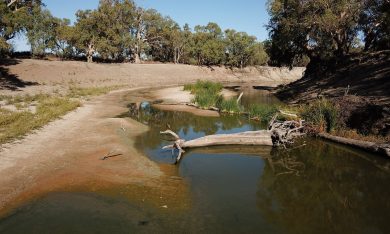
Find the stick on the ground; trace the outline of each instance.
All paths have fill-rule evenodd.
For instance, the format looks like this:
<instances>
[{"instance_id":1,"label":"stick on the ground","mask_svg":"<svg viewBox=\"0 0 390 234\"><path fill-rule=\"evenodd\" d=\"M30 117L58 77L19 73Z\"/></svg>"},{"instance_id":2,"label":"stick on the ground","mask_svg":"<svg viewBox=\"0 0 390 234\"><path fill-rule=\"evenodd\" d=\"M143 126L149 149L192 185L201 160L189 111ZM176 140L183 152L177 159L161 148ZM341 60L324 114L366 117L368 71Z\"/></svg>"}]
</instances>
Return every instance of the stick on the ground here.
<instances>
[{"instance_id":1,"label":"stick on the ground","mask_svg":"<svg viewBox=\"0 0 390 234\"><path fill-rule=\"evenodd\" d=\"M111 150L110 152L105 155L105 156L101 158L101 160L105 160L109 158L120 156L122 155L122 153L114 154L112 154L116 151L115 150Z\"/></svg>"}]
</instances>

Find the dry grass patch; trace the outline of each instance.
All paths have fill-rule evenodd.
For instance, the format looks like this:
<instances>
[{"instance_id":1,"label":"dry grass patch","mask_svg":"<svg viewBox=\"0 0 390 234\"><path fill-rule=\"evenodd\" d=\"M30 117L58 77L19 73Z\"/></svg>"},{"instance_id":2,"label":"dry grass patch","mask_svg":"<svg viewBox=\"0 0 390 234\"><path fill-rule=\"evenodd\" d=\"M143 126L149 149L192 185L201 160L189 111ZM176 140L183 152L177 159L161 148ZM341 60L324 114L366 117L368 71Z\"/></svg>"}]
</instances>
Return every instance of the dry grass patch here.
<instances>
[{"instance_id":1,"label":"dry grass patch","mask_svg":"<svg viewBox=\"0 0 390 234\"><path fill-rule=\"evenodd\" d=\"M66 97L55 97L47 95L41 95L29 96L24 96L6 97L7 105L13 104L19 111L12 111L4 108L0 108L0 144L8 142L14 139L20 138L33 130L40 128L55 119L56 119L70 111L75 109L80 106L80 102ZM34 113L23 108L30 106L28 105L33 105L37 108Z\"/></svg>"},{"instance_id":2,"label":"dry grass patch","mask_svg":"<svg viewBox=\"0 0 390 234\"><path fill-rule=\"evenodd\" d=\"M365 135L359 134L356 130L350 129L338 129L338 130L331 133L332 135L346 138L350 139L366 141L378 143L389 143L390 141L390 136L372 135Z\"/></svg>"},{"instance_id":3,"label":"dry grass patch","mask_svg":"<svg viewBox=\"0 0 390 234\"><path fill-rule=\"evenodd\" d=\"M88 87L84 88L75 86L72 86L69 88L68 97L75 98L85 97L92 96L97 96L101 95L106 94L109 92L120 88L124 86L115 86L95 87Z\"/></svg>"}]
</instances>

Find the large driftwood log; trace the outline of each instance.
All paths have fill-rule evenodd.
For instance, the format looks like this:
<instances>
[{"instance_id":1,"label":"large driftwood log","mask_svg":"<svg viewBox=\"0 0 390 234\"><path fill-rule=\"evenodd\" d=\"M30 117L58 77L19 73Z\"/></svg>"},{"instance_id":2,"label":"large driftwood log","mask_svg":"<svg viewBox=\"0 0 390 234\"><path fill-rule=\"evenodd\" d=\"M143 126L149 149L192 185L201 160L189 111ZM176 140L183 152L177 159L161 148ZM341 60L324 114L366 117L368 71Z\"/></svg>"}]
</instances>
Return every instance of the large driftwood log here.
<instances>
[{"instance_id":1,"label":"large driftwood log","mask_svg":"<svg viewBox=\"0 0 390 234\"><path fill-rule=\"evenodd\" d=\"M262 146L275 146L291 144L294 138L302 135L301 130L303 128L301 120L300 122L294 121L290 121L280 122L276 121L277 116L274 116L270 122L268 130L251 131L229 134L224 134L210 135L187 141L179 137L175 132L168 130L159 133L164 134L171 135L174 139L174 143L163 147L163 149L177 149L179 152L175 162L178 162L181 158L182 154L185 153L184 149L189 148L194 148L212 146L235 145Z\"/></svg>"},{"instance_id":2,"label":"large driftwood log","mask_svg":"<svg viewBox=\"0 0 390 234\"><path fill-rule=\"evenodd\" d=\"M211 146L232 145L258 145L271 146L273 145L271 136L271 132L266 130L254 131L250 131L232 134L226 134L210 135L203 137L187 141L180 139L177 134L170 130L167 130L159 133L164 134L168 134L174 137L175 141L173 145L164 146L163 149L178 149L179 151L176 162L180 161L182 154L185 153L184 148L194 148Z\"/></svg>"},{"instance_id":3,"label":"large driftwood log","mask_svg":"<svg viewBox=\"0 0 390 234\"><path fill-rule=\"evenodd\" d=\"M271 146L273 145L271 137L271 132L266 130L261 130L259 131L250 131L231 134L226 134L210 135L195 139L187 141L182 140L180 144L182 148L191 148L211 146L230 145L264 145ZM176 140L181 140L177 135L177 134L169 130L160 133L163 134L169 134L173 136ZM168 148L170 148L174 145L169 145Z\"/></svg>"},{"instance_id":4,"label":"large driftwood log","mask_svg":"<svg viewBox=\"0 0 390 234\"><path fill-rule=\"evenodd\" d=\"M353 146L367 151L384 155L390 157L390 144L379 144L371 142L364 141L351 139L335 136L325 133L320 133L319 136L323 138L347 145Z\"/></svg>"}]
</instances>

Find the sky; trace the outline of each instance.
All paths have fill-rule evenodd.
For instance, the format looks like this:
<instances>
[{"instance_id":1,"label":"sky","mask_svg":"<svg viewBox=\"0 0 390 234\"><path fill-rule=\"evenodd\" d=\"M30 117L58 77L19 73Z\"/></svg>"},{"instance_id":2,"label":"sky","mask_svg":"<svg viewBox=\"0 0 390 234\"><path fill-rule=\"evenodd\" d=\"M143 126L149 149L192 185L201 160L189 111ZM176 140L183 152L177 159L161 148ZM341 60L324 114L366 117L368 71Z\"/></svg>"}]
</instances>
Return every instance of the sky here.
<instances>
[{"instance_id":1,"label":"sky","mask_svg":"<svg viewBox=\"0 0 390 234\"><path fill-rule=\"evenodd\" d=\"M147 8L154 8L162 14L170 17L182 26L187 22L192 29L196 25L205 25L209 22L216 22L223 30L228 28L246 32L257 37L261 41L266 39L268 35L264 26L268 21L269 17L266 10L266 4L267 0L134 0L138 5ZM61 18L67 18L74 22L75 20L75 14L76 10L97 9L99 0L43 0L46 6L54 16ZM16 51L21 51L31 49L22 35L13 42Z\"/></svg>"}]
</instances>

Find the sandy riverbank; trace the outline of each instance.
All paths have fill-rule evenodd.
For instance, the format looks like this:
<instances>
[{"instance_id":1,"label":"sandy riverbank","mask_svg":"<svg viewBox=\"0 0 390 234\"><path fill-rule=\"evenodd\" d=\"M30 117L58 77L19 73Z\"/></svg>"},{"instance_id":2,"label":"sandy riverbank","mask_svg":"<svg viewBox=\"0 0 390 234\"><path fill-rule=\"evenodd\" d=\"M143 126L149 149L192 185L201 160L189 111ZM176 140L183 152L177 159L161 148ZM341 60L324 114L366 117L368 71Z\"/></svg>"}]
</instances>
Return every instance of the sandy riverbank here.
<instances>
[{"instance_id":1,"label":"sandy riverbank","mask_svg":"<svg viewBox=\"0 0 390 234\"><path fill-rule=\"evenodd\" d=\"M115 86L138 87L144 86L149 87L157 87L171 84L180 85L201 79L232 83L273 86L289 83L298 79L303 75L304 68L295 68L291 70L287 68L262 67L254 68L247 68L243 70L233 70L223 67L204 67L176 64L89 64L84 62L70 61L49 61L26 59L20 60L0 61L1 74L0 75L0 89L2 94L33 94L43 92L60 92L67 89L70 86L90 87L95 86Z\"/></svg>"},{"instance_id":2,"label":"sandy riverbank","mask_svg":"<svg viewBox=\"0 0 390 234\"><path fill-rule=\"evenodd\" d=\"M150 160L135 149L134 140L137 135L147 131L147 127L131 119L123 119L114 117L126 111L126 104L143 100L144 93L133 94L136 90L122 89L84 102L83 106L22 139L14 142L2 145L0 151L0 214L5 213L26 202L56 191L89 191L110 190L111 187L126 186L134 187L128 195L133 198L138 197L159 206L184 207L188 204L186 193L188 188L182 180L172 177L175 167L160 166ZM251 71L240 77L226 69L220 68L213 71L209 69L183 65L162 64L158 65L143 65L123 64L119 65L99 64L89 64L77 62L55 62L32 60L21 60L14 64L6 64L7 74L2 73L1 94L30 94L66 90L71 84L84 87L121 85L133 87L161 87L165 85L175 85L192 82L198 79L210 79L233 83L265 85L276 85L298 79L303 69L294 70L290 73L280 70L268 77L265 73ZM119 155L106 160L100 159L109 153ZM3 75L13 76L12 81ZM279 79L277 74L283 74Z\"/></svg>"}]
</instances>

